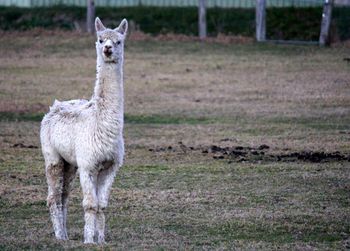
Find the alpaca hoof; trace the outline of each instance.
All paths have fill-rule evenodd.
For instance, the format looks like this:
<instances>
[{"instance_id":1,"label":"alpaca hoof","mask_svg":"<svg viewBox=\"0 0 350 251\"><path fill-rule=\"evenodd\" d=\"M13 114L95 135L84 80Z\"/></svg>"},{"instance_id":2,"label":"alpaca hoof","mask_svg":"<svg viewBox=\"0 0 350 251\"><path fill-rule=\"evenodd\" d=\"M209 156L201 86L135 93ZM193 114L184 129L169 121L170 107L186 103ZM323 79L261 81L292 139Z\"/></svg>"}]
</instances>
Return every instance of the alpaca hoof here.
<instances>
[{"instance_id":1,"label":"alpaca hoof","mask_svg":"<svg viewBox=\"0 0 350 251\"><path fill-rule=\"evenodd\" d=\"M105 240L103 239L99 239L98 242L99 245L103 245L107 244Z\"/></svg>"},{"instance_id":2,"label":"alpaca hoof","mask_svg":"<svg viewBox=\"0 0 350 251\"><path fill-rule=\"evenodd\" d=\"M60 241L68 241L69 240L67 234L58 234L60 235L56 235L56 239Z\"/></svg>"},{"instance_id":3,"label":"alpaca hoof","mask_svg":"<svg viewBox=\"0 0 350 251\"><path fill-rule=\"evenodd\" d=\"M92 240L86 240L85 239L84 244L97 244Z\"/></svg>"},{"instance_id":4,"label":"alpaca hoof","mask_svg":"<svg viewBox=\"0 0 350 251\"><path fill-rule=\"evenodd\" d=\"M95 243L93 238L87 238L84 240L84 244L96 244L96 241Z\"/></svg>"}]
</instances>

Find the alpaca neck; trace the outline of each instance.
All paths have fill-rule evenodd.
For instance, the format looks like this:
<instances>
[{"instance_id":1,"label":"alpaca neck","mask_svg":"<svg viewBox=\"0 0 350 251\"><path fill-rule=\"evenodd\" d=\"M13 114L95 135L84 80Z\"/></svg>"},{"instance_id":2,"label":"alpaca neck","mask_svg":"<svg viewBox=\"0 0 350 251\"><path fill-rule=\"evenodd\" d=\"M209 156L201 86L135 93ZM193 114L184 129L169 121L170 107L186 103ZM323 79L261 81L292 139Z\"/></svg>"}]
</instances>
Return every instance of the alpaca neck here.
<instances>
[{"instance_id":1,"label":"alpaca neck","mask_svg":"<svg viewBox=\"0 0 350 251\"><path fill-rule=\"evenodd\" d=\"M117 120L118 124L123 123L123 103L124 99L123 94L123 60L120 60L116 63L107 63L102 60L98 57L97 64L97 78L94 93L93 99L95 99L97 106L98 119L102 122L107 121L111 121L115 122Z\"/></svg>"}]
</instances>

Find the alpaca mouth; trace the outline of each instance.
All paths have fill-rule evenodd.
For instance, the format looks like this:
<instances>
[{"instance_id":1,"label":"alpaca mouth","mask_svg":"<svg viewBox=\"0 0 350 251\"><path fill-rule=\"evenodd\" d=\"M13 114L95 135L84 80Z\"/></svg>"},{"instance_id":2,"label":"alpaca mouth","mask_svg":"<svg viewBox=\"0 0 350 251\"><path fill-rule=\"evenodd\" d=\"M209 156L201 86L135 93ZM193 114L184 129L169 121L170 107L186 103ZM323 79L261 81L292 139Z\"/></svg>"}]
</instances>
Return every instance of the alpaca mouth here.
<instances>
[{"instance_id":1,"label":"alpaca mouth","mask_svg":"<svg viewBox=\"0 0 350 251\"><path fill-rule=\"evenodd\" d=\"M105 52L103 53L104 57L104 61L108 63L116 63L118 62L118 58L117 60L114 56L113 58L112 52Z\"/></svg>"},{"instance_id":2,"label":"alpaca mouth","mask_svg":"<svg viewBox=\"0 0 350 251\"><path fill-rule=\"evenodd\" d=\"M112 54L112 52L108 51L104 51L104 55L108 58L110 58Z\"/></svg>"}]
</instances>

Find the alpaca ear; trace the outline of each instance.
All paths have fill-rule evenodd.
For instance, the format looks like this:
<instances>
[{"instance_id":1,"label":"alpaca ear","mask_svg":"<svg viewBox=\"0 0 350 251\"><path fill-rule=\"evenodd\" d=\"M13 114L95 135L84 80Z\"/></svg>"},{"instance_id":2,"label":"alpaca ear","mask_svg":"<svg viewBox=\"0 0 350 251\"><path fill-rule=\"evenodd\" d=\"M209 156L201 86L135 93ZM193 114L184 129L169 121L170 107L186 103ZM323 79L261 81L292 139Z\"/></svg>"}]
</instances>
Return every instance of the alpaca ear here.
<instances>
[{"instance_id":1,"label":"alpaca ear","mask_svg":"<svg viewBox=\"0 0 350 251\"><path fill-rule=\"evenodd\" d=\"M96 16L95 22L95 26L96 32L98 32L102 31L106 29L104 25L102 24L101 20L97 17Z\"/></svg>"},{"instance_id":2,"label":"alpaca ear","mask_svg":"<svg viewBox=\"0 0 350 251\"><path fill-rule=\"evenodd\" d=\"M122 34L123 35L125 35L127 33L128 27L128 23L126 19L123 19L120 24L115 30Z\"/></svg>"}]
</instances>

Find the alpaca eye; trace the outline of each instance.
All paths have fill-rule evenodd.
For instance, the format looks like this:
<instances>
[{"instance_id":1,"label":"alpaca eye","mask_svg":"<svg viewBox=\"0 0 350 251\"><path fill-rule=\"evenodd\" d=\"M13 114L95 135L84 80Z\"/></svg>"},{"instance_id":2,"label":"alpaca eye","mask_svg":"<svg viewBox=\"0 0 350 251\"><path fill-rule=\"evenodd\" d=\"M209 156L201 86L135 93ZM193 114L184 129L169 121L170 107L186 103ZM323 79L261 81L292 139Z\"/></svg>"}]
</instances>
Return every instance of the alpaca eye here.
<instances>
[{"instance_id":1,"label":"alpaca eye","mask_svg":"<svg viewBox=\"0 0 350 251\"><path fill-rule=\"evenodd\" d=\"M122 42L119 41L117 41L117 45L118 45Z\"/></svg>"},{"instance_id":2,"label":"alpaca eye","mask_svg":"<svg viewBox=\"0 0 350 251\"><path fill-rule=\"evenodd\" d=\"M103 41L101 38L99 41L102 45Z\"/></svg>"}]
</instances>

